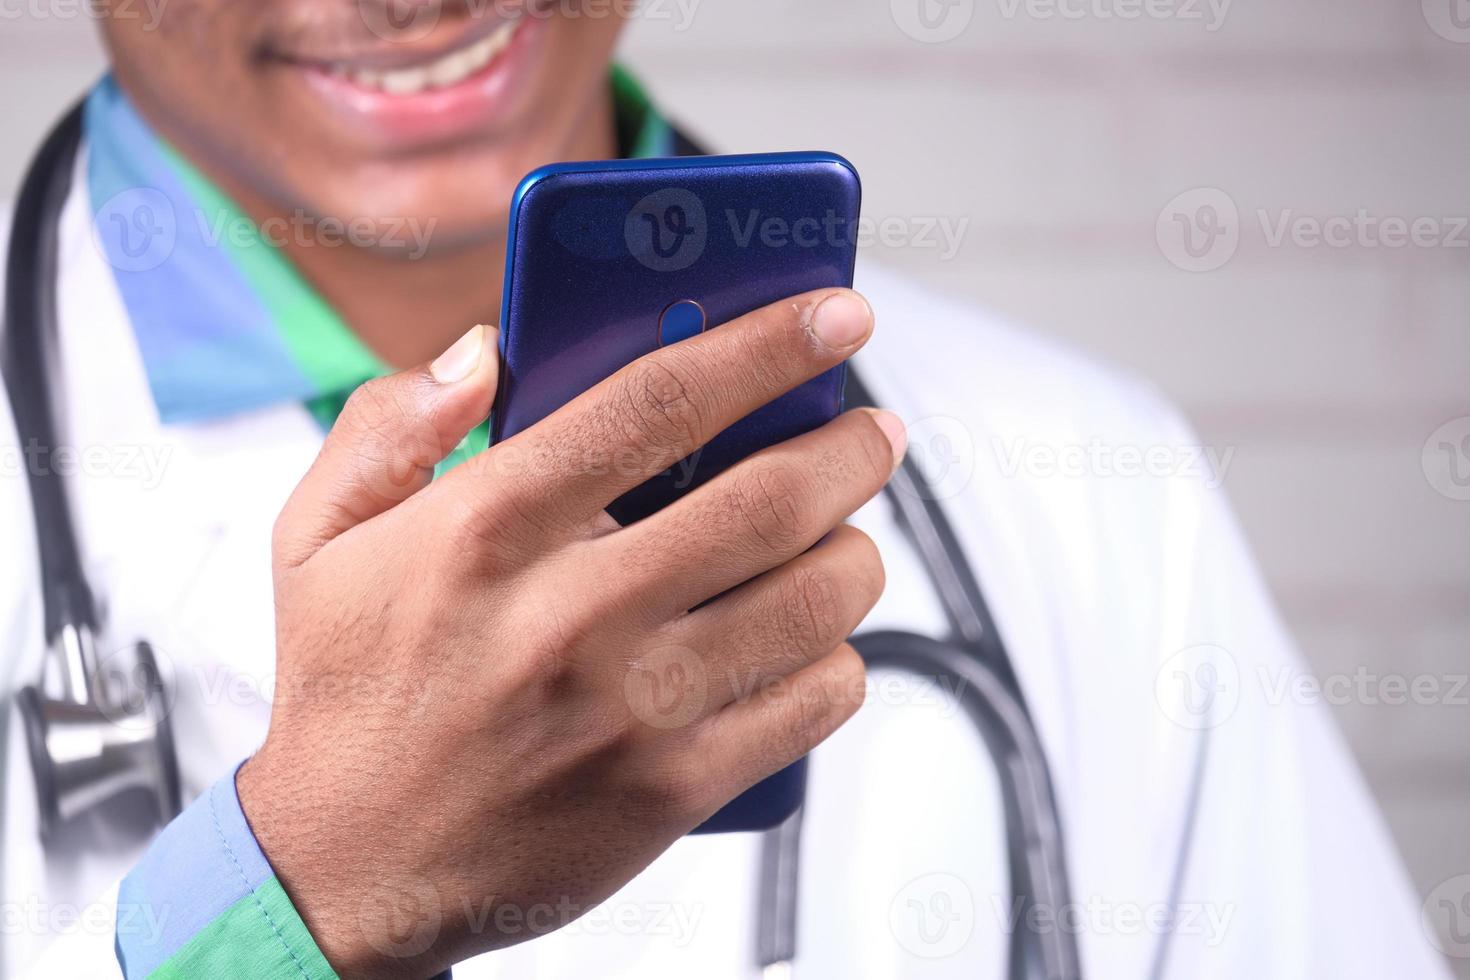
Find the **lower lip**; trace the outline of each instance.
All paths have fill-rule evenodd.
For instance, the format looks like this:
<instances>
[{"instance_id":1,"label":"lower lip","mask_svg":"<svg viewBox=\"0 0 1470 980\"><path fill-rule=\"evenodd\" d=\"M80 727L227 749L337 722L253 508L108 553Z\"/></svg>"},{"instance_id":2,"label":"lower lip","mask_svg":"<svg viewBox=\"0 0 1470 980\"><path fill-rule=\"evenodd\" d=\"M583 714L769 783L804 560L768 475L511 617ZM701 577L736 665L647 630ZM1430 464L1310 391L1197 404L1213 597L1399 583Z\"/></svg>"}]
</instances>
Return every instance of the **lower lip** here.
<instances>
[{"instance_id":1,"label":"lower lip","mask_svg":"<svg viewBox=\"0 0 1470 980\"><path fill-rule=\"evenodd\" d=\"M451 86L405 95L394 95L357 85L349 79L312 66L300 66L310 87L337 115L377 136L400 144L456 138L493 125L510 113L517 90L532 67L544 26L543 18L525 17L506 48L478 72Z\"/></svg>"}]
</instances>

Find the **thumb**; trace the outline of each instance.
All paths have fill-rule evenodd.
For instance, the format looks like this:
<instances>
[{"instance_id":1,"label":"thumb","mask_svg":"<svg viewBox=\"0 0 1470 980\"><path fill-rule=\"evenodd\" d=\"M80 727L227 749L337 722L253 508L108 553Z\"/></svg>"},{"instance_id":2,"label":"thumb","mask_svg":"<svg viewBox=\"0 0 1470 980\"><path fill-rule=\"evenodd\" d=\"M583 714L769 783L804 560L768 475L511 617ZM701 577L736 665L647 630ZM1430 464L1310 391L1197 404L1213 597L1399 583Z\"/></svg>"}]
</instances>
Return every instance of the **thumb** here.
<instances>
[{"instance_id":1,"label":"thumb","mask_svg":"<svg viewBox=\"0 0 1470 980\"><path fill-rule=\"evenodd\" d=\"M434 469L490 411L498 380L497 330L480 324L468 331L432 363L366 382L354 391L327 436L317 458L291 496L276 523L273 545L276 561L290 567L302 564L334 537L394 507L431 482Z\"/></svg>"}]
</instances>

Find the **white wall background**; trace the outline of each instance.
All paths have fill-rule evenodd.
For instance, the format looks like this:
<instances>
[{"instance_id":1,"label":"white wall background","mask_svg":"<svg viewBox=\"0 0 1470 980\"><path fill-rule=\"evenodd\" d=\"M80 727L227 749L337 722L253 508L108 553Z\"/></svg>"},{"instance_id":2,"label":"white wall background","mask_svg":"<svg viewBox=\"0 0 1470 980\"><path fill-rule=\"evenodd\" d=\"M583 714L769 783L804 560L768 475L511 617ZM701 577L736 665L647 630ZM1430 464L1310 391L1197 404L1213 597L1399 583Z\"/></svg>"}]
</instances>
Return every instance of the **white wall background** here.
<instances>
[{"instance_id":1,"label":"white wall background","mask_svg":"<svg viewBox=\"0 0 1470 980\"><path fill-rule=\"evenodd\" d=\"M1470 689L1428 704L1389 704L1382 678L1426 679L1446 695L1470 670L1470 504L1446 467L1470 480L1470 442L1453 459L1430 434L1457 418L1456 438L1470 436L1470 218L1470 6L1459 0L1183 0L681 0L647 0L624 51L664 106L721 150L838 149L864 173L867 215L969 222L955 256L925 247L873 248L869 254L1152 377L1187 409L1208 445L1233 452L1226 483L1289 622L1319 677L1367 678L1369 697L1352 692L1336 710L1390 822L1422 895L1470 867ZM0 81L5 89L0 194L12 193L26 155L53 115L93 77L102 62L86 19L64 0L0 0ZM1184 272L1174 213L1211 203L1240 239L1228 262L1214 271ZM1271 228L1284 219L1355 218L1362 211L1375 236L1337 247L1272 239ZM1419 218L1424 244L1393 248L1370 243ZM958 34L936 42L914 15L924 1L942 29ZM1224 237L1204 259L1223 259L1232 239ZM1214 190L1172 206L1175 196L1198 187Z\"/></svg>"}]
</instances>

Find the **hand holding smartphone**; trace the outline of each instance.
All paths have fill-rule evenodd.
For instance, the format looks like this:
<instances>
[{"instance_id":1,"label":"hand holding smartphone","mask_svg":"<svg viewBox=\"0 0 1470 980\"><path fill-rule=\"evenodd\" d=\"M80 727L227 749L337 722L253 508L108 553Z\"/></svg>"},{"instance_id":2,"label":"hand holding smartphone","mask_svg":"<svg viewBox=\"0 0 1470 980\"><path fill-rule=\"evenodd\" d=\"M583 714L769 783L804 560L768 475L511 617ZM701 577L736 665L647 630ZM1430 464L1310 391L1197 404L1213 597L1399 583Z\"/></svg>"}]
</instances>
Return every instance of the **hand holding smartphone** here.
<instances>
[{"instance_id":1,"label":"hand holding smartphone","mask_svg":"<svg viewBox=\"0 0 1470 980\"><path fill-rule=\"evenodd\" d=\"M861 190L855 170L844 159L824 152L559 164L537 170L523 179L512 204L501 326L501 374L492 421L492 443L512 439L595 385L642 357L789 297L828 287L851 287ZM743 459L827 424L841 412L845 364L839 364L770 401L711 437L694 453L619 497L607 510L623 526L642 520L695 491ZM705 832L760 829L776 825L799 806L805 789L804 759L749 789L698 829ZM726 380L709 376L700 381L717 387ZM759 697L754 677L746 696Z\"/></svg>"}]
</instances>

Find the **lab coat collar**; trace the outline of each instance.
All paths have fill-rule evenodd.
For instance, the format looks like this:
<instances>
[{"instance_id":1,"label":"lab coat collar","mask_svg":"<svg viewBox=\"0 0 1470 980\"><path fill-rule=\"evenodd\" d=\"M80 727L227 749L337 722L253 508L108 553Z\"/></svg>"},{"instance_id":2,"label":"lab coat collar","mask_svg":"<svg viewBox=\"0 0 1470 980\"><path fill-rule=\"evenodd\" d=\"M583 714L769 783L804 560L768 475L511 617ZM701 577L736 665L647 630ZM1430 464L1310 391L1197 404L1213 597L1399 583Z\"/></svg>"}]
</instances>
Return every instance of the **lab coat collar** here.
<instances>
[{"instance_id":1,"label":"lab coat collar","mask_svg":"<svg viewBox=\"0 0 1470 980\"><path fill-rule=\"evenodd\" d=\"M84 113L88 148L86 179L94 236L111 269L132 326L159 417L166 424L217 419L285 403L308 403L321 423L330 424L353 387L389 370L359 339L254 222L218 187L148 126L110 74L89 95ZM673 144L672 131L628 73L615 67L611 80L620 145L628 156L669 155Z\"/></svg>"}]
</instances>

